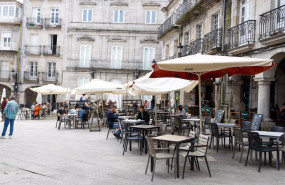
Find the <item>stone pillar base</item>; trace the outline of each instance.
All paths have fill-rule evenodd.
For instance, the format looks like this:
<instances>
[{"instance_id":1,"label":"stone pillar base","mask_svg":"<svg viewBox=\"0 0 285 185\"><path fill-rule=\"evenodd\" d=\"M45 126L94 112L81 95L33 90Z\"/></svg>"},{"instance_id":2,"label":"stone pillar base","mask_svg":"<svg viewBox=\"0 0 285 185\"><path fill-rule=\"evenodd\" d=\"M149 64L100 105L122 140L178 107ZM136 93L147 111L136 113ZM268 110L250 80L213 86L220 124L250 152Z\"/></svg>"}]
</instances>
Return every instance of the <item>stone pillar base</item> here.
<instances>
[{"instance_id":1,"label":"stone pillar base","mask_svg":"<svg viewBox=\"0 0 285 185\"><path fill-rule=\"evenodd\" d=\"M272 121L263 121L265 122L261 122L261 130L270 131L270 130L272 126L276 126L276 123Z\"/></svg>"}]
</instances>

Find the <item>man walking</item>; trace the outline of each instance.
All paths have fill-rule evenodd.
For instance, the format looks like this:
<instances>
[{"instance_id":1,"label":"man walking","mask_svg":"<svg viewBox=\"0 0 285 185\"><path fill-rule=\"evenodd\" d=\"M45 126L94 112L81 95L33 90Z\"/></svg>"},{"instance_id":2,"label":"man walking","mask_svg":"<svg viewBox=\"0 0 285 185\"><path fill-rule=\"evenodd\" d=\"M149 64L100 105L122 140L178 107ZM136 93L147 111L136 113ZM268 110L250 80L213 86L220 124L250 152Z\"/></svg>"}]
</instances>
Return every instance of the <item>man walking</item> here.
<instances>
[{"instance_id":1,"label":"man walking","mask_svg":"<svg viewBox=\"0 0 285 185\"><path fill-rule=\"evenodd\" d=\"M13 95L11 95L10 100L7 104L3 112L5 115L5 121L3 130L1 139L5 139L5 135L9 124L10 122L10 130L9 137L11 140L13 133L14 125L14 121L16 116L18 112L18 105L16 101L15 100L15 96Z\"/></svg>"}]
</instances>

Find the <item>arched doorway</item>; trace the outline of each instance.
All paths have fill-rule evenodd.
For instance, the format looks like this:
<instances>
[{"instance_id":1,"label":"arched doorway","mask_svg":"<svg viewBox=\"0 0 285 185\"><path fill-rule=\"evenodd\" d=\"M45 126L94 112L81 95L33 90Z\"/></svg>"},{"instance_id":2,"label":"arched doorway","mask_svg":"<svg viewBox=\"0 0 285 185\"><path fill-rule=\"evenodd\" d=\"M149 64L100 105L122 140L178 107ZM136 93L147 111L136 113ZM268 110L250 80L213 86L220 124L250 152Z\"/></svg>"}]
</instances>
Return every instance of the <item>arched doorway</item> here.
<instances>
[{"instance_id":1,"label":"arched doorway","mask_svg":"<svg viewBox=\"0 0 285 185\"><path fill-rule=\"evenodd\" d=\"M278 104L280 106L284 103L285 103L285 70L285 58L283 58L278 65L276 69L275 76L275 89L274 87L275 93L274 93L275 95L275 104Z\"/></svg>"},{"instance_id":2,"label":"arched doorway","mask_svg":"<svg viewBox=\"0 0 285 185\"><path fill-rule=\"evenodd\" d=\"M25 89L25 105L26 107L30 107L33 103L34 102L36 101L37 93L31 90L30 87L29 87ZM33 87L37 87L39 86L35 86Z\"/></svg>"},{"instance_id":3,"label":"arched doorway","mask_svg":"<svg viewBox=\"0 0 285 185\"><path fill-rule=\"evenodd\" d=\"M11 95L11 90L8 86L1 84L0 85L0 99L1 99L4 87L6 90L6 98L8 98L9 99Z\"/></svg>"}]
</instances>

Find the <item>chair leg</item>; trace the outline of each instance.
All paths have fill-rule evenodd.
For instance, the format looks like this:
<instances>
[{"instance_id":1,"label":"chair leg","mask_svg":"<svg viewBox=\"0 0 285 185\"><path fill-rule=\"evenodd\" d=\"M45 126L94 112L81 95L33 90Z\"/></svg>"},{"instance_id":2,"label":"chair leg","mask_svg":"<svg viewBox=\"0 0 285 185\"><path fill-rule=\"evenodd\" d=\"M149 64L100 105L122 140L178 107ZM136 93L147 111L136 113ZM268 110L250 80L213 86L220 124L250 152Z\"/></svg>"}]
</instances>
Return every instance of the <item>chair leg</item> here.
<instances>
[{"instance_id":1,"label":"chair leg","mask_svg":"<svg viewBox=\"0 0 285 185\"><path fill-rule=\"evenodd\" d=\"M217 151L218 153L219 145L219 139L221 138L217 138L216 144L217 144L216 148L217 146Z\"/></svg>"},{"instance_id":2,"label":"chair leg","mask_svg":"<svg viewBox=\"0 0 285 185\"><path fill-rule=\"evenodd\" d=\"M188 156L185 156L184 164L183 168L183 172L182 179L184 179L184 175L185 171L186 163Z\"/></svg>"},{"instance_id":3,"label":"chair leg","mask_svg":"<svg viewBox=\"0 0 285 185\"><path fill-rule=\"evenodd\" d=\"M153 181L155 170L156 163L156 159L154 159L153 170L151 181Z\"/></svg>"},{"instance_id":4,"label":"chair leg","mask_svg":"<svg viewBox=\"0 0 285 185\"><path fill-rule=\"evenodd\" d=\"M259 167L258 172L260 172L260 170L262 162L262 152L259 152Z\"/></svg>"},{"instance_id":5,"label":"chair leg","mask_svg":"<svg viewBox=\"0 0 285 185\"><path fill-rule=\"evenodd\" d=\"M236 142L233 149L233 154L232 159L234 159L235 151L237 146Z\"/></svg>"},{"instance_id":6,"label":"chair leg","mask_svg":"<svg viewBox=\"0 0 285 185\"><path fill-rule=\"evenodd\" d=\"M264 165L266 165L266 152L264 152Z\"/></svg>"},{"instance_id":7,"label":"chair leg","mask_svg":"<svg viewBox=\"0 0 285 185\"><path fill-rule=\"evenodd\" d=\"M250 149L248 149L246 160L245 166L247 166L249 154L250 153Z\"/></svg>"},{"instance_id":8,"label":"chair leg","mask_svg":"<svg viewBox=\"0 0 285 185\"><path fill-rule=\"evenodd\" d=\"M196 157L195 159L196 167L200 172L200 168L198 158Z\"/></svg>"},{"instance_id":9,"label":"chair leg","mask_svg":"<svg viewBox=\"0 0 285 185\"><path fill-rule=\"evenodd\" d=\"M205 155L204 157L207 167L210 177L211 177L211 174L209 166L207 159L207 157Z\"/></svg>"},{"instance_id":10,"label":"chair leg","mask_svg":"<svg viewBox=\"0 0 285 185\"><path fill-rule=\"evenodd\" d=\"M239 163L241 163L242 158L243 154L244 146L242 144L241 152L240 159Z\"/></svg>"},{"instance_id":11,"label":"chair leg","mask_svg":"<svg viewBox=\"0 0 285 185\"><path fill-rule=\"evenodd\" d=\"M149 155L146 168L145 173L146 175L147 173L148 167L150 159L151 156Z\"/></svg>"},{"instance_id":12,"label":"chair leg","mask_svg":"<svg viewBox=\"0 0 285 185\"><path fill-rule=\"evenodd\" d=\"M210 141L209 149L211 149L213 137L212 135Z\"/></svg>"}]
</instances>

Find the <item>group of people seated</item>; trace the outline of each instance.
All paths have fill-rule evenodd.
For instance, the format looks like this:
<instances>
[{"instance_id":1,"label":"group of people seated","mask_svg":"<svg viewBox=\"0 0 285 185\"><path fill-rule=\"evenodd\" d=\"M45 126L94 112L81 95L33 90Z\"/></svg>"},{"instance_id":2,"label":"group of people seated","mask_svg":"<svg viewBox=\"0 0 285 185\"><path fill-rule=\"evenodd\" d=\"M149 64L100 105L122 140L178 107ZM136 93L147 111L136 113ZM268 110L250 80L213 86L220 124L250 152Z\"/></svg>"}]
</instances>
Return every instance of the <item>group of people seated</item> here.
<instances>
[{"instance_id":1,"label":"group of people seated","mask_svg":"<svg viewBox=\"0 0 285 185\"><path fill-rule=\"evenodd\" d=\"M107 113L106 117L107 117L108 128L117 129L118 129L114 135L116 138L120 138L120 134L121 132L119 128L118 121L118 111L116 106L111 106L111 110ZM145 124L149 124L150 118L149 114L144 108L144 106L140 106L140 111L137 116L137 119L146 121L145 122ZM123 125L122 126L123 128Z\"/></svg>"},{"instance_id":2,"label":"group of people seated","mask_svg":"<svg viewBox=\"0 0 285 185\"><path fill-rule=\"evenodd\" d=\"M37 104L35 101L31 107L32 113L32 117L33 119L38 118L41 116L45 116L43 115L50 112L50 108L51 106L49 102L44 102L41 104ZM42 112L42 115L40 115L40 110L44 110Z\"/></svg>"}]
</instances>

